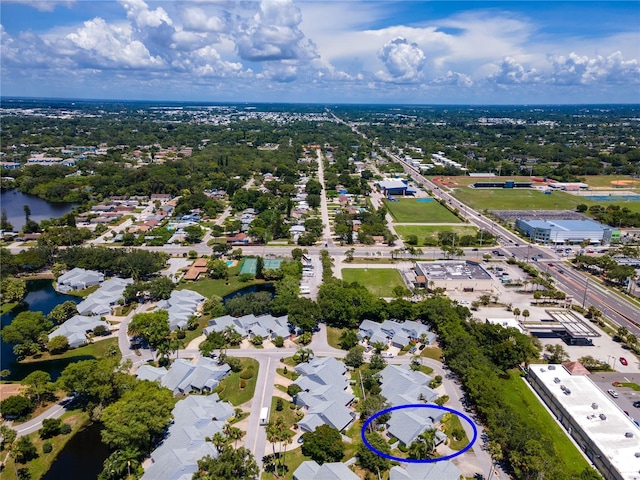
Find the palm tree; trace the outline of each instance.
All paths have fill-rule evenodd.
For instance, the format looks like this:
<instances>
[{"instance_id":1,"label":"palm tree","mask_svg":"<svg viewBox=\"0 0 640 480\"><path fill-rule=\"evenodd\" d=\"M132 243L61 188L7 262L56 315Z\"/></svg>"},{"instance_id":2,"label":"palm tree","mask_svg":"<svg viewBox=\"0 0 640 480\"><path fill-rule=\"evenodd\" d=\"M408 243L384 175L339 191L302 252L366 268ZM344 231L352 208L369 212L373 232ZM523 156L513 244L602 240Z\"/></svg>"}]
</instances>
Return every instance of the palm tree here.
<instances>
[{"instance_id":1,"label":"palm tree","mask_svg":"<svg viewBox=\"0 0 640 480\"><path fill-rule=\"evenodd\" d=\"M279 440L280 430L278 426L277 426L275 422L270 422L265 426L267 441L272 444L273 454L274 460L276 456L275 445ZM276 474L277 476L277 471Z\"/></svg>"},{"instance_id":2,"label":"palm tree","mask_svg":"<svg viewBox=\"0 0 640 480\"><path fill-rule=\"evenodd\" d=\"M279 449L282 454L282 461L281 466L284 473L285 461L285 457L287 454L287 445L291 445L291 442L293 442L293 432L287 428L287 429L282 430L282 435L280 438L280 445L284 444L284 453L282 453L282 447Z\"/></svg>"},{"instance_id":3,"label":"palm tree","mask_svg":"<svg viewBox=\"0 0 640 480\"><path fill-rule=\"evenodd\" d=\"M218 451L220 453L221 453L225 446L229 443L229 439L221 432L216 432L213 437L209 439L214 445Z\"/></svg>"},{"instance_id":4,"label":"palm tree","mask_svg":"<svg viewBox=\"0 0 640 480\"><path fill-rule=\"evenodd\" d=\"M516 307L516 308L513 309L513 313L517 320L518 318L519 317L521 313L520 309Z\"/></svg>"},{"instance_id":5,"label":"palm tree","mask_svg":"<svg viewBox=\"0 0 640 480\"><path fill-rule=\"evenodd\" d=\"M526 322L526 319L530 316L530 312L526 309L522 311L522 315L525 319Z\"/></svg>"},{"instance_id":6,"label":"palm tree","mask_svg":"<svg viewBox=\"0 0 640 480\"><path fill-rule=\"evenodd\" d=\"M435 449L436 437L436 433L435 429L429 429L422 433L418 437L409 447L409 458L416 459L428 459Z\"/></svg>"}]
</instances>

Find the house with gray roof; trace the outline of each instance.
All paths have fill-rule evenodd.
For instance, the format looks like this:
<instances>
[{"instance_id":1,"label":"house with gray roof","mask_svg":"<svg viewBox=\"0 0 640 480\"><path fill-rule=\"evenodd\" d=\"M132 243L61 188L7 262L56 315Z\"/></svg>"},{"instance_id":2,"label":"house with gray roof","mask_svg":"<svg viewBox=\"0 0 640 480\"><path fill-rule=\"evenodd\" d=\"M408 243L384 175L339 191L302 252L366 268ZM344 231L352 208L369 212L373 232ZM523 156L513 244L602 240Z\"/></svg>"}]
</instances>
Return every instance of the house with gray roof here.
<instances>
[{"instance_id":1,"label":"house with gray roof","mask_svg":"<svg viewBox=\"0 0 640 480\"><path fill-rule=\"evenodd\" d=\"M439 423L446 412L436 408L413 408L393 411L390 419L387 424L387 432L390 437L395 438L404 446L408 446L416 440L420 434L429 429L434 429L436 437L436 445L440 444L446 440L446 435L435 427Z\"/></svg>"},{"instance_id":2,"label":"house with gray roof","mask_svg":"<svg viewBox=\"0 0 640 480\"><path fill-rule=\"evenodd\" d=\"M102 283L104 280L104 274L98 271L88 270L77 267L63 274L58 277L56 285L56 290L60 292L65 292L84 289Z\"/></svg>"},{"instance_id":3,"label":"house with gray roof","mask_svg":"<svg viewBox=\"0 0 640 480\"><path fill-rule=\"evenodd\" d=\"M389 365L379 373L381 384L381 393L392 406L432 402L438 397L437 393L428 387L432 377L418 371L414 371L407 365ZM436 428L446 411L435 408L399 409L391 413L391 417L387 425L387 431L389 435L396 438L403 444L409 446L421 433L430 428ZM436 444L444 442L447 438L442 432L436 429Z\"/></svg>"},{"instance_id":4,"label":"house with gray roof","mask_svg":"<svg viewBox=\"0 0 640 480\"><path fill-rule=\"evenodd\" d=\"M304 461L293 473L293 480L357 480L360 478L344 464L340 462L330 463L325 463L321 465L311 459L310 461Z\"/></svg>"},{"instance_id":5,"label":"house with gray roof","mask_svg":"<svg viewBox=\"0 0 640 480\"><path fill-rule=\"evenodd\" d=\"M460 470L450 461L438 461L440 462L418 464L414 463L410 463L403 466L393 466L390 471L389 480L459 480L461 476Z\"/></svg>"},{"instance_id":6,"label":"house with gray roof","mask_svg":"<svg viewBox=\"0 0 640 480\"><path fill-rule=\"evenodd\" d=\"M256 316L251 314L240 317L234 317L227 315L210 320L208 326L202 331L206 335L214 331L223 331L228 327L232 327L245 338L250 338L259 335L265 339L274 339L279 336L287 339L290 335L292 327L288 320L288 316L275 317L269 314Z\"/></svg>"},{"instance_id":7,"label":"house with gray roof","mask_svg":"<svg viewBox=\"0 0 640 480\"><path fill-rule=\"evenodd\" d=\"M48 336L49 340L57 336L63 336L67 338L70 347L78 347L87 343L87 334L92 332L97 326L104 326L108 332L110 325L105 321L101 320L97 317L92 317L79 315L75 315L53 330Z\"/></svg>"},{"instance_id":8,"label":"house with gray roof","mask_svg":"<svg viewBox=\"0 0 640 480\"><path fill-rule=\"evenodd\" d=\"M133 278L123 279L114 277L103 282L97 290L89 295L81 302L76 306L78 313L82 315L94 315L98 316L111 314L112 308L118 305L120 301L124 299L123 294L127 285L133 283Z\"/></svg>"},{"instance_id":9,"label":"house with gray roof","mask_svg":"<svg viewBox=\"0 0 640 480\"><path fill-rule=\"evenodd\" d=\"M221 402L217 394L205 396L191 395L177 402L172 412L173 420L164 439L158 448L151 453L151 463L145 470L142 480L184 480L191 479L193 474L197 471L197 461L207 455L216 458L218 453L214 445L205 439L222 430L226 421L234 415L234 410L232 405L226 402Z\"/></svg>"},{"instance_id":10,"label":"house with gray roof","mask_svg":"<svg viewBox=\"0 0 640 480\"><path fill-rule=\"evenodd\" d=\"M428 386L432 379L430 376L418 371L414 371L407 365L388 365L379 373L381 380L381 392L387 399L392 406L415 403L422 401L433 402L439 395Z\"/></svg>"},{"instance_id":11,"label":"house with gray roof","mask_svg":"<svg viewBox=\"0 0 640 480\"><path fill-rule=\"evenodd\" d=\"M429 327L421 323L414 321L399 322L395 320L386 320L380 323L369 320L364 320L359 327L358 336L360 340L367 338L369 339L369 344L379 342L385 345L390 345L402 348L406 346L412 341L417 342L423 334L426 335L427 344L432 343L435 339L435 334L430 331Z\"/></svg>"},{"instance_id":12,"label":"house with gray roof","mask_svg":"<svg viewBox=\"0 0 640 480\"><path fill-rule=\"evenodd\" d=\"M316 358L307 363L303 363L295 367L295 371L301 375L294 383L303 390L295 397L294 402L305 408L305 416L298 424L303 431L313 431L322 424L330 425L340 431L347 427L353 420L355 415L349 407L355 398L350 388L346 367L342 362L331 357L325 358Z\"/></svg>"},{"instance_id":13,"label":"house with gray roof","mask_svg":"<svg viewBox=\"0 0 640 480\"><path fill-rule=\"evenodd\" d=\"M222 379L230 372L230 367L226 364L218 365L216 361L210 358L202 357L195 363L185 359L176 359L171 365L169 369L155 367L148 365L141 366L135 374L140 379L156 381L176 394L187 394L192 392L201 393L210 392L214 390Z\"/></svg>"},{"instance_id":14,"label":"house with gray roof","mask_svg":"<svg viewBox=\"0 0 640 480\"><path fill-rule=\"evenodd\" d=\"M205 297L194 291L185 289L183 290L173 290L169 299L159 301L156 305L157 309L163 309L168 311L169 315L170 330L183 329L187 327L188 320L191 316L195 315L200 305L205 301Z\"/></svg>"}]
</instances>

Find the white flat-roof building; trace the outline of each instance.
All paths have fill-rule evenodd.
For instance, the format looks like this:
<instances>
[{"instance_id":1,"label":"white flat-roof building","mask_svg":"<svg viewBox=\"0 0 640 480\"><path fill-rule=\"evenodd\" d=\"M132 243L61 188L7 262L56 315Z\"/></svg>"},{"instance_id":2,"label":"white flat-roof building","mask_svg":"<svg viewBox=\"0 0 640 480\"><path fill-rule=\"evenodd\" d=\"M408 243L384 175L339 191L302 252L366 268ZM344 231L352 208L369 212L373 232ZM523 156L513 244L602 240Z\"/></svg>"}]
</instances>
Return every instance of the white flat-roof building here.
<instances>
[{"instance_id":1,"label":"white flat-roof building","mask_svg":"<svg viewBox=\"0 0 640 480\"><path fill-rule=\"evenodd\" d=\"M640 478L640 430L628 416L585 374L573 374L563 365L530 364L528 379L532 386L583 451L607 480L632 480ZM571 366L575 366L578 362L572 362Z\"/></svg>"},{"instance_id":2,"label":"white flat-roof building","mask_svg":"<svg viewBox=\"0 0 640 480\"><path fill-rule=\"evenodd\" d=\"M479 263L470 261L442 261L440 262L417 262L415 269L417 277L424 277L424 281L427 287L431 288L432 282L435 287L447 290L489 291L493 289L494 281L490 274Z\"/></svg>"}]
</instances>

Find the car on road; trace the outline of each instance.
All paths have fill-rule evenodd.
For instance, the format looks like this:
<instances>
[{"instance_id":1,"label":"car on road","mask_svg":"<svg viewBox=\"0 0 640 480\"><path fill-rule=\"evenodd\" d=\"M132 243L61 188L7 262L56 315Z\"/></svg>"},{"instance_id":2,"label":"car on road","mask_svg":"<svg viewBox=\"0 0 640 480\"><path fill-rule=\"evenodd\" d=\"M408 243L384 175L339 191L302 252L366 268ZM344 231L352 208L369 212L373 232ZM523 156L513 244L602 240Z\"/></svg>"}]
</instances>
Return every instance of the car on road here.
<instances>
[{"instance_id":1,"label":"car on road","mask_svg":"<svg viewBox=\"0 0 640 480\"><path fill-rule=\"evenodd\" d=\"M618 395L617 391L616 391L612 389L608 389L607 392L610 393L608 394L614 398L618 398L619 395Z\"/></svg>"},{"instance_id":2,"label":"car on road","mask_svg":"<svg viewBox=\"0 0 640 480\"><path fill-rule=\"evenodd\" d=\"M628 364L628 362L625 357L620 357L619 360L622 365L627 366Z\"/></svg>"},{"instance_id":3,"label":"car on road","mask_svg":"<svg viewBox=\"0 0 640 480\"><path fill-rule=\"evenodd\" d=\"M553 263L549 263L548 266L550 267L554 267L554 264Z\"/></svg>"},{"instance_id":4,"label":"car on road","mask_svg":"<svg viewBox=\"0 0 640 480\"><path fill-rule=\"evenodd\" d=\"M412 354L416 352L417 348L414 346L415 347L411 347L409 351L410 354Z\"/></svg>"},{"instance_id":5,"label":"car on road","mask_svg":"<svg viewBox=\"0 0 640 480\"><path fill-rule=\"evenodd\" d=\"M423 344L419 346L419 350L421 351L425 349L424 348L427 346L424 344Z\"/></svg>"},{"instance_id":6,"label":"car on road","mask_svg":"<svg viewBox=\"0 0 640 480\"><path fill-rule=\"evenodd\" d=\"M393 353L389 352L383 352L382 355L383 357L388 358L392 358L394 357Z\"/></svg>"},{"instance_id":7,"label":"car on road","mask_svg":"<svg viewBox=\"0 0 640 480\"><path fill-rule=\"evenodd\" d=\"M640 408L640 401L634 401L633 404L634 407L636 408Z\"/></svg>"},{"instance_id":8,"label":"car on road","mask_svg":"<svg viewBox=\"0 0 640 480\"><path fill-rule=\"evenodd\" d=\"M559 270L558 271L559 274L564 274L564 270L561 269Z\"/></svg>"},{"instance_id":9,"label":"car on road","mask_svg":"<svg viewBox=\"0 0 640 480\"><path fill-rule=\"evenodd\" d=\"M496 255L500 253L499 250L492 250L492 254Z\"/></svg>"}]
</instances>

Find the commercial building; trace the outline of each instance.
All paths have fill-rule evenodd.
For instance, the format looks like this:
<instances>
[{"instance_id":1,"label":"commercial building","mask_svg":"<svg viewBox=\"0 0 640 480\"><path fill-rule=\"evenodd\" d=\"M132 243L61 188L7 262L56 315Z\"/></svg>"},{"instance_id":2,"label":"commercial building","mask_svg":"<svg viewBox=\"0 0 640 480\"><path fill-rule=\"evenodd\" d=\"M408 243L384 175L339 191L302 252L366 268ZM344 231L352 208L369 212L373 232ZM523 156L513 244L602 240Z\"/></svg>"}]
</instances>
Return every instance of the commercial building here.
<instances>
[{"instance_id":1,"label":"commercial building","mask_svg":"<svg viewBox=\"0 0 640 480\"><path fill-rule=\"evenodd\" d=\"M386 195L413 195L416 191L408 186L408 180L404 179L391 179L387 178L376 183L377 186L382 193Z\"/></svg>"},{"instance_id":2,"label":"commercial building","mask_svg":"<svg viewBox=\"0 0 640 480\"><path fill-rule=\"evenodd\" d=\"M516 219L515 227L529 237L532 241L549 244L579 244L587 240L592 244L603 244L618 243L620 240L620 230L599 223L595 221L586 219L578 220L546 220L524 219Z\"/></svg>"},{"instance_id":3,"label":"commercial building","mask_svg":"<svg viewBox=\"0 0 640 480\"><path fill-rule=\"evenodd\" d=\"M607 480L632 480L640 477L640 433L633 421L620 407L587 376L588 372L577 361L561 365L536 364L529 367L528 379L531 385L593 464Z\"/></svg>"},{"instance_id":4,"label":"commercial building","mask_svg":"<svg viewBox=\"0 0 640 480\"><path fill-rule=\"evenodd\" d=\"M451 290L474 291L474 290L489 291L493 289L493 280L491 276L479 263L471 261L445 261L443 262L417 262L415 269L417 277L423 277L425 285L430 288L433 287Z\"/></svg>"}]
</instances>

